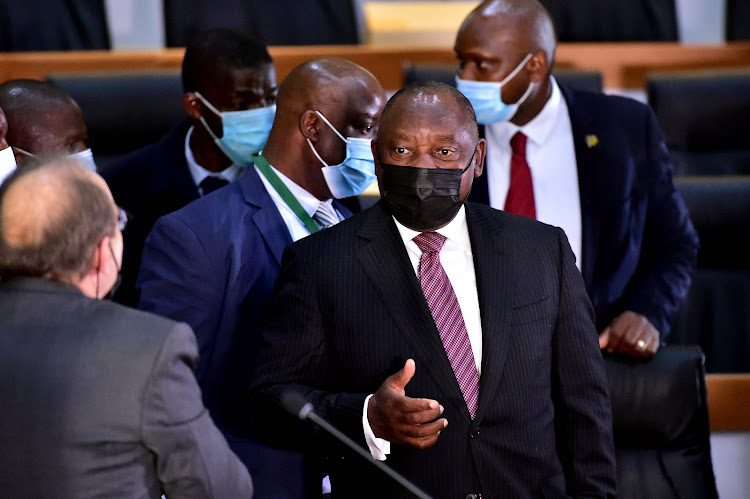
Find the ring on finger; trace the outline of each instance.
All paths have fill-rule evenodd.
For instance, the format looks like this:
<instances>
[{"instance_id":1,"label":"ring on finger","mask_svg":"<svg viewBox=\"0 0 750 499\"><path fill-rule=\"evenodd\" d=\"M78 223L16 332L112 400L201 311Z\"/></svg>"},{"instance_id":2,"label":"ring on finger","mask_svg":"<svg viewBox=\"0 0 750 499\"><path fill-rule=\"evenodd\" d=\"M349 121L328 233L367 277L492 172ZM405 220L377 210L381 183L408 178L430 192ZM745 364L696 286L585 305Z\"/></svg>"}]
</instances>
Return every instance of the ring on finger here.
<instances>
[{"instance_id":1,"label":"ring on finger","mask_svg":"<svg viewBox=\"0 0 750 499\"><path fill-rule=\"evenodd\" d=\"M647 342L643 339L639 339L636 343L636 346L642 351L644 351L645 350L647 346Z\"/></svg>"}]
</instances>

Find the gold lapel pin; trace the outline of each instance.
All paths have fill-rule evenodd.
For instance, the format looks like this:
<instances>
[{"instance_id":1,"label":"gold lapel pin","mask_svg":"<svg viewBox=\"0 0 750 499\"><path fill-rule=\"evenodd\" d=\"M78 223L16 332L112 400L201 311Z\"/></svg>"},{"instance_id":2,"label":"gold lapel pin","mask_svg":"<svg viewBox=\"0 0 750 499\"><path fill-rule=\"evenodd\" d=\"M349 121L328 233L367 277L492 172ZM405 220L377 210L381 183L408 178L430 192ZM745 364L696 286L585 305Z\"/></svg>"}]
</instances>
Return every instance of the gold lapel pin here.
<instances>
[{"instance_id":1,"label":"gold lapel pin","mask_svg":"<svg viewBox=\"0 0 750 499\"><path fill-rule=\"evenodd\" d=\"M599 141L598 137L596 135L590 134L592 135L586 135L585 138L587 146L590 148L596 147L598 145Z\"/></svg>"}]
</instances>

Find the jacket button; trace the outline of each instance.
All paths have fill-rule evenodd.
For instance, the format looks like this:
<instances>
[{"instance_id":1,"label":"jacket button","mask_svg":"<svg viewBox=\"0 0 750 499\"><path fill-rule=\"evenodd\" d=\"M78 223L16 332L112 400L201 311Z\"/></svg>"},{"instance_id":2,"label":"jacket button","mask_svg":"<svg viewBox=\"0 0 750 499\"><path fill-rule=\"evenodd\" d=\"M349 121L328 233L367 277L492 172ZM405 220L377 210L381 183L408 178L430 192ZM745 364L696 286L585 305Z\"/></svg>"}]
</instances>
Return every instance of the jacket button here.
<instances>
[{"instance_id":1,"label":"jacket button","mask_svg":"<svg viewBox=\"0 0 750 499\"><path fill-rule=\"evenodd\" d=\"M473 439L478 437L480 432L480 431L478 427L470 431L470 438L472 438Z\"/></svg>"},{"instance_id":2,"label":"jacket button","mask_svg":"<svg viewBox=\"0 0 750 499\"><path fill-rule=\"evenodd\" d=\"M481 497L481 495L479 495L471 493L466 495L466 499L480 499Z\"/></svg>"}]
</instances>

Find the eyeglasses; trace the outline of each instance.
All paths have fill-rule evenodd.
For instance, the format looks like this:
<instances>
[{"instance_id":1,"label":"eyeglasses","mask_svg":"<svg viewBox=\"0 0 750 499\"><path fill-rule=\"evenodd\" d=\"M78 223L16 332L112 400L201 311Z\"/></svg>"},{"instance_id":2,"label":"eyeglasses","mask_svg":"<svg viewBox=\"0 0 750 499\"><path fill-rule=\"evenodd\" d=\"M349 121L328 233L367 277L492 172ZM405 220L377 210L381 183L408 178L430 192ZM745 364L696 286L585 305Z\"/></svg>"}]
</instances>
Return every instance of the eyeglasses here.
<instances>
[{"instance_id":1,"label":"eyeglasses","mask_svg":"<svg viewBox=\"0 0 750 499\"><path fill-rule=\"evenodd\" d=\"M117 208L118 214L118 227L121 232L124 231L130 218L131 218L126 210L118 206Z\"/></svg>"}]
</instances>

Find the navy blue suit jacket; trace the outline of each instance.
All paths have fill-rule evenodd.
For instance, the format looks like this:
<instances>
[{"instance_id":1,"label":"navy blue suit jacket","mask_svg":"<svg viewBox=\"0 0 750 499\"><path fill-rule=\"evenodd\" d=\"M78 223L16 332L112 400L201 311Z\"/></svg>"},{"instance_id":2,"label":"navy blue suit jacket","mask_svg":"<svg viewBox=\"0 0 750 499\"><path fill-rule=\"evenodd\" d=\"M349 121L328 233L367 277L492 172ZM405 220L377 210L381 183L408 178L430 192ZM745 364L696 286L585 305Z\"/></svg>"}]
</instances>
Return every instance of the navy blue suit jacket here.
<instances>
[{"instance_id":1,"label":"navy blue suit jacket","mask_svg":"<svg viewBox=\"0 0 750 499\"><path fill-rule=\"evenodd\" d=\"M698 236L691 222L685 205L673 182L673 170L664 138L650 107L631 99L569 89L560 85L569 110L577 161L582 222L582 257L581 268L587 290L595 309L597 330L601 332L616 316L627 310L644 315L660 332L663 338L667 335L679 307L689 288L696 262L698 247ZM476 179L469 199L487 204L489 200L486 176ZM592 136L598 140L594 146Z\"/></svg>"},{"instance_id":2,"label":"navy blue suit jacket","mask_svg":"<svg viewBox=\"0 0 750 499\"><path fill-rule=\"evenodd\" d=\"M115 301L135 307L137 301L135 286L144 242L157 219L162 216L177 210L199 197L199 193L188 168L185 156L185 137L192 123L189 119L185 119L159 141L133 152L105 169L101 173L111 190L116 203L129 212L132 216L124 233L124 248L121 285L115 295Z\"/></svg>"},{"instance_id":3,"label":"navy blue suit jacket","mask_svg":"<svg viewBox=\"0 0 750 499\"><path fill-rule=\"evenodd\" d=\"M250 168L238 180L158 220L145 243L141 268L137 283L140 294L139 308L188 323L193 329L198 340L200 360L196 373L205 403L218 425L227 435L230 443L249 468L254 479L257 493L261 495L266 485L256 468L270 463L269 452L244 451L238 442L246 441L248 421L243 409L249 374L253 364L255 337L263 321L274 283L279 273L282 251L293 241L278 210L254 168ZM279 465L274 480L281 485L292 480L293 471ZM337 209L345 216L352 215L349 210L336 202Z\"/></svg>"}]
</instances>

